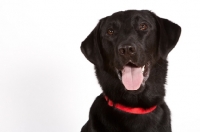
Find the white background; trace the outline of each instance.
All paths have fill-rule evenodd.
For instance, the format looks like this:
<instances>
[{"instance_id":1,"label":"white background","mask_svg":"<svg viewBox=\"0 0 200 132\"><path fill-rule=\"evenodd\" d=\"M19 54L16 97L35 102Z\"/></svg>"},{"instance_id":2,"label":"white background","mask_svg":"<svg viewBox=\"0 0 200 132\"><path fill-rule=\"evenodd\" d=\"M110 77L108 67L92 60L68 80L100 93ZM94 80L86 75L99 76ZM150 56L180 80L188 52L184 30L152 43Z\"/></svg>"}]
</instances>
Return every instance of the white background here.
<instances>
[{"instance_id":1,"label":"white background","mask_svg":"<svg viewBox=\"0 0 200 132\"><path fill-rule=\"evenodd\" d=\"M165 98L172 112L172 126L173 132L200 132L200 106L200 83L199 79L200 69L199 57L200 47L200 7L198 0L188 1L179 0L173 1L168 0L164 1L158 0L128 0L124 1L114 0L101 0L97 1L93 0L19 0L1 0L0 3L0 132L79 132L82 126L88 119L89 109L95 97L99 95L101 91L94 74L93 65L85 59L80 50L80 44L87 36L96 25L99 19L118 11L130 9L147 9L155 12L158 16L169 19L178 24L182 27L182 33L178 44L168 57L169 63L168 81L166 87L167 92Z\"/></svg>"}]
</instances>

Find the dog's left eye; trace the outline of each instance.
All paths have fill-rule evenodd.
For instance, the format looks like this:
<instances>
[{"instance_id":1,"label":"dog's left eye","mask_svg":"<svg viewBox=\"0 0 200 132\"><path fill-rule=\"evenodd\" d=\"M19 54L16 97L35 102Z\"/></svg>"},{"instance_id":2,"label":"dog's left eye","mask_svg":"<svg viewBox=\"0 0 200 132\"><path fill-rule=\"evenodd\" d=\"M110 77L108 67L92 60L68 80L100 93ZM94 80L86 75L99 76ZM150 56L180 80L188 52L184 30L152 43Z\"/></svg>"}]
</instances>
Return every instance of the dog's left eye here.
<instances>
[{"instance_id":1,"label":"dog's left eye","mask_svg":"<svg viewBox=\"0 0 200 132\"><path fill-rule=\"evenodd\" d=\"M148 25L146 23L142 23L139 25L139 29L142 31L144 31L148 29Z\"/></svg>"}]
</instances>

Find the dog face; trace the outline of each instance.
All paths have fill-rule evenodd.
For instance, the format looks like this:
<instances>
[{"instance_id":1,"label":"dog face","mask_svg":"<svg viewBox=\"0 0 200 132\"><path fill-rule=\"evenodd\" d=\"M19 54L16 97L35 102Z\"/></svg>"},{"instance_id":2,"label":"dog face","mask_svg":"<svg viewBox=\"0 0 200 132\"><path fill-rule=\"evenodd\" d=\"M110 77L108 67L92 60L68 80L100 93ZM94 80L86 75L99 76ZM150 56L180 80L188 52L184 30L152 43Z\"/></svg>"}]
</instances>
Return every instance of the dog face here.
<instances>
[{"instance_id":1,"label":"dog face","mask_svg":"<svg viewBox=\"0 0 200 132\"><path fill-rule=\"evenodd\" d=\"M157 37L157 33L156 22L152 17L152 15L148 12L141 12L137 11L133 12L129 11L127 12L123 12L114 14L110 17L105 20L105 24L102 25L101 37L102 43L102 49L104 49L105 58L109 58L107 62L112 69L116 69L119 78L122 82L127 90L135 90L135 91L139 89L141 85L145 85L145 82L148 78L150 70L150 65L154 60L157 49L156 49L158 41Z\"/></svg>"},{"instance_id":2,"label":"dog face","mask_svg":"<svg viewBox=\"0 0 200 132\"><path fill-rule=\"evenodd\" d=\"M166 60L168 53L173 49L177 42L180 36L181 28L177 25L165 19L161 18L157 16L153 13L149 11L139 11L134 10L130 11L118 12L110 16L101 19L95 28L87 38L82 42L81 49L86 58L95 65L97 72L97 76L100 83L105 93L116 98L115 96L121 97L123 92L127 99L131 95L135 95L144 94L145 92L154 94L153 93L158 90L154 88L151 89L147 88L150 83L156 83L156 77L151 77L155 79L148 79L152 76L156 74L155 71L156 63L157 65L160 60ZM160 77L165 78L166 74L166 70ZM162 94L164 97L164 90L158 94ZM106 78L111 81L109 82L102 78ZM164 78L163 85L165 81Z\"/></svg>"}]
</instances>

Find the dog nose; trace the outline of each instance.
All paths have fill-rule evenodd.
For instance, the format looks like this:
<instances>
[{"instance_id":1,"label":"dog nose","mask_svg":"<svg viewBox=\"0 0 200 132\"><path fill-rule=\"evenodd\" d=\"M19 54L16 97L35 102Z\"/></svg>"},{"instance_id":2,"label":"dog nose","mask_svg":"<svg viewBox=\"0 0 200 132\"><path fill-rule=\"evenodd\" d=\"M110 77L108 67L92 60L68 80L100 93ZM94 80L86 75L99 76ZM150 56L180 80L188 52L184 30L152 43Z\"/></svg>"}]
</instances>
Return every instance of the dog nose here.
<instances>
[{"instance_id":1,"label":"dog nose","mask_svg":"<svg viewBox=\"0 0 200 132\"><path fill-rule=\"evenodd\" d=\"M135 50L134 46L130 45L122 45L124 46L120 46L118 49L119 54L123 56L130 55L134 55L135 54Z\"/></svg>"}]
</instances>

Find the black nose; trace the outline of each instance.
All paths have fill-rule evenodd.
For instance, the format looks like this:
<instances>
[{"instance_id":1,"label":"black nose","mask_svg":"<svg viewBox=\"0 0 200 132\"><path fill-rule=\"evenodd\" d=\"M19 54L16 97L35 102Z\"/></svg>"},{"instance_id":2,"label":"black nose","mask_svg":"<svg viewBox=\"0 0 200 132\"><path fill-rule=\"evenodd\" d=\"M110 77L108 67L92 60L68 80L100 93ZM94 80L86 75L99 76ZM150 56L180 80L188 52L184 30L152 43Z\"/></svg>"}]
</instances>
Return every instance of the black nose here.
<instances>
[{"instance_id":1,"label":"black nose","mask_svg":"<svg viewBox=\"0 0 200 132\"><path fill-rule=\"evenodd\" d=\"M130 56L135 54L135 47L131 45L121 45L123 46L119 46L118 51L119 55L125 56L129 55Z\"/></svg>"}]
</instances>

